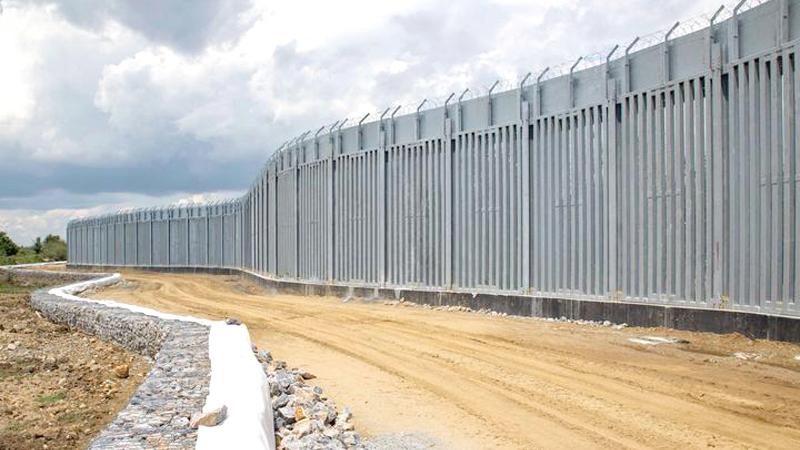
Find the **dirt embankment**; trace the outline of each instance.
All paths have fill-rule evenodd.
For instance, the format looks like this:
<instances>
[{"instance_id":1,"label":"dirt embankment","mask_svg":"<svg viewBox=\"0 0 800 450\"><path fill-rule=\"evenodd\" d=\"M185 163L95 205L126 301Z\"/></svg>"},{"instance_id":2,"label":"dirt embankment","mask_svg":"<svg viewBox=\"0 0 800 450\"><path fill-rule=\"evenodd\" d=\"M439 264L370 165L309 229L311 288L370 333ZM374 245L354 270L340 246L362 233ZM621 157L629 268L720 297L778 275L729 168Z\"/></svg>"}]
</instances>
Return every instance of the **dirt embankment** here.
<instances>
[{"instance_id":1,"label":"dirt embankment","mask_svg":"<svg viewBox=\"0 0 800 450\"><path fill-rule=\"evenodd\" d=\"M129 282L91 295L153 307L162 310L212 318L237 317L246 322L257 345L272 350L274 356L318 375L316 381L337 404L352 407L356 429L367 435L418 431L439 439L439 448L464 449L599 448L800 448L800 361L796 360L800 347L790 344L750 340L742 336L723 336L667 330L604 327L398 306L375 303L342 303L341 299L272 294L236 277L124 272ZM683 343L653 344L642 336L678 337Z\"/></svg>"},{"instance_id":2,"label":"dirt embankment","mask_svg":"<svg viewBox=\"0 0 800 450\"><path fill-rule=\"evenodd\" d=\"M0 449L67 449L84 448L126 403L149 370L149 365L143 357L79 332L52 323L42 318L29 307L29 293L41 284L0 279L0 382Z\"/></svg>"}]
</instances>

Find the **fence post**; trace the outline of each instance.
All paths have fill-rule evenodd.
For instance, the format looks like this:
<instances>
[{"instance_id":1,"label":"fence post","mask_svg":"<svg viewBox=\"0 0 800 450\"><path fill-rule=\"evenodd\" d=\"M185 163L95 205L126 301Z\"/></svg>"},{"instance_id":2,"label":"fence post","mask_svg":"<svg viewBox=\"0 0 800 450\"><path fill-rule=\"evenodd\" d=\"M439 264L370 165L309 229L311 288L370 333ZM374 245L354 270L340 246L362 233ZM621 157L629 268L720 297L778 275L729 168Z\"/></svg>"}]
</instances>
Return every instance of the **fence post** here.
<instances>
[{"instance_id":1,"label":"fence post","mask_svg":"<svg viewBox=\"0 0 800 450\"><path fill-rule=\"evenodd\" d=\"M378 161L380 173L378 183L379 188L377 204L378 226L378 231L376 247L378 252L377 258L378 270L378 283L382 286L386 285L386 280L387 236L386 230L387 194L387 166L388 162L387 153L387 134L384 123L384 119L392 107L387 107L380 116L378 126L379 133L378 140Z\"/></svg>"},{"instance_id":2,"label":"fence post","mask_svg":"<svg viewBox=\"0 0 800 450\"><path fill-rule=\"evenodd\" d=\"M616 80L610 76L610 59L620 46L616 46L607 54L604 70L606 97L606 114L608 165L608 183L607 190L608 212L606 232L607 236L605 253L608 260L606 292L612 300L619 296L618 271L618 235L619 231L618 210L619 185L617 180L618 176L619 152L618 140L619 126L616 113L617 107L618 85ZM602 284L597 288L602 290ZM626 56L626 66L628 61Z\"/></svg>"},{"instance_id":3,"label":"fence post","mask_svg":"<svg viewBox=\"0 0 800 450\"><path fill-rule=\"evenodd\" d=\"M530 291L531 281L530 271L531 261L530 255L531 251L531 222L530 199L531 190L530 175L530 154L531 150L530 141L530 121L531 117L530 104L528 101L523 101L521 106L521 116L520 120L521 128L521 159L522 163L521 171L522 173L520 190L522 199L521 224L522 244L521 265L520 274L521 290L526 293Z\"/></svg>"},{"instance_id":4,"label":"fence post","mask_svg":"<svg viewBox=\"0 0 800 450\"><path fill-rule=\"evenodd\" d=\"M778 44L784 44L790 40L790 34L789 11L788 0L780 0L778 12L778 25L779 35Z\"/></svg>"},{"instance_id":5,"label":"fence post","mask_svg":"<svg viewBox=\"0 0 800 450\"><path fill-rule=\"evenodd\" d=\"M194 212L194 206L188 207L186 209L187 212L186 217L187 226L186 224L186 266L190 266L191 258L191 218Z\"/></svg>"},{"instance_id":6,"label":"fence post","mask_svg":"<svg viewBox=\"0 0 800 450\"><path fill-rule=\"evenodd\" d=\"M663 43L663 83L666 84L671 80L669 39L671 35L680 24L680 22L676 22L669 30L665 35Z\"/></svg>"},{"instance_id":7,"label":"fence post","mask_svg":"<svg viewBox=\"0 0 800 450\"><path fill-rule=\"evenodd\" d=\"M167 266L171 265L171 247L172 247L171 243L172 238L171 234L172 209L171 208L167 210L167 255L166 264Z\"/></svg>"},{"instance_id":8,"label":"fence post","mask_svg":"<svg viewBox=\"0 0 800 450\"><path fill-rule=\"evenodd\" d=\"M335 174L334 167L335 162L334 157L336 145L333 133L333 129L338 125L338 121L328 129L330 150L326 157L327 175L328 173L327 181L328 185L327 194L328 217L327 242L327 278L330 283L334 278L334 256L335 244L334 239L335 235L334 212L334 178Z\"/></svg>"},{"instance_id":9,"label":"fence post","mask_svg":"<svg viewBox=\"0 0 800 450\"><path fill-rule=\"evenodd\" d=\"M727 112L723 102L722 75L722 52L720 43L712 43L711 60L712 67L711 74L711 83L713 131L712 153L713 203L712 280L712 301L716 304L722 304L725 295L723 291L724 287L725 265L724 261L725 225L724 217L725 211L723 204L725 200L728 180L725 168L727 164L727 155L725 151L727 144L724 140L726 135L725 131L726 123L725 119Z\"/></svg>"},{"instance_id":10,"label":"fence post","mask_svg":"<svg viewBox=\"0 0 800 450\"><path fill-rule=\"evenodd\" d=\"M205 227L206 231L205 236L205 244L206 250L205 254L206 258L205 259L205 263L206 267L210 267L210 237L209 214L209 206L205 206L204 211L205 209Z\"/></svg>"},{"instance_id":11,"label":"fence post","mask_svg":"<svg viewBox=\"0 0 800 450\"><path fill-rule=\"evenodd\" d=\"M452 226L453 206L452 171L453 135L453 121L449 117L446 106L445 105L444 144L443 149L445 153L444 164L445 187L443 195L444 199L444 238L443 236L444 245L443 268L439 269L443 271L444 276L442 281L445 288L450 288L452 284L452 269L453 265L452 258Z\"/></svg>"}]
</instances>

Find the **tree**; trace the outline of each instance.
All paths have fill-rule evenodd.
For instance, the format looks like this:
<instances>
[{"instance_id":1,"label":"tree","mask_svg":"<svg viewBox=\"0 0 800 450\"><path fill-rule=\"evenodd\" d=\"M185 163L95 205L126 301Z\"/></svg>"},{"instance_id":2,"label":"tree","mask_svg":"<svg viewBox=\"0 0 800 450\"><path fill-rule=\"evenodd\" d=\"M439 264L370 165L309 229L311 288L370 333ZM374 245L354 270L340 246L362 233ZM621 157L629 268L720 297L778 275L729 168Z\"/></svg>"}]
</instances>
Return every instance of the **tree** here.
<instances>
[{"instance_id":1,"label":"tree","mask_svg":"<svg viewBox=\"0 0 800 450\"><path fill-rule=\"evenodd\" d=\"M46 236L41 246L40 255L45 259L53 261L53 260L60 261L66 260L67 256L67 244L60 236L51 234Z\"/></svg>"},{"instance_id":2,"label":"tree","mask_svg":"<svg viewBox=\"0 0 800 450\"><path fill-rule=\"evenodd\" d=\"M42 250L42 242L40 237L37 237L32 247L35 253L40 254Z\"/></svg>"},{"instance_id":3,"label":"tree","mask_svg":"<svg viewBox=\"0 0 800 450\"><path fill-rule=\"evenodd\" d=\"M13 256L17 254L20 248L4 231L0 231L0 256Z\"/></svg>"}]
</instances>

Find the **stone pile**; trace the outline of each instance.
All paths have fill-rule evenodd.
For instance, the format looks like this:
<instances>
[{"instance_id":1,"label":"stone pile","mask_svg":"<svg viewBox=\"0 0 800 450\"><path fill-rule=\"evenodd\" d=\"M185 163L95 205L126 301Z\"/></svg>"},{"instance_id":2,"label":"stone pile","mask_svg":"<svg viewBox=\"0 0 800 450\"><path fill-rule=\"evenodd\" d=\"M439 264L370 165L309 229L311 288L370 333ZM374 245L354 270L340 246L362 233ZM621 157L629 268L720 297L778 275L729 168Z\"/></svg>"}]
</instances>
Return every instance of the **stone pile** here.
<instances>
[{"instance_id":1,"label":"stone pile","mask_svg":"<svg viewBox=\"0 0 800 450\"><path fill-rule=\"evenodd\" d=\"M269 352L254 348L254 353L264 369L270 386L277 448L291 450L362 449L366 448L351 422L352 416L348 408L338 411L334 402L326 397L320 387L308 385L306 381L315 378L314 375L296 368L288 369L285 362L273 360Z\"/></svg>"}]
</instances>

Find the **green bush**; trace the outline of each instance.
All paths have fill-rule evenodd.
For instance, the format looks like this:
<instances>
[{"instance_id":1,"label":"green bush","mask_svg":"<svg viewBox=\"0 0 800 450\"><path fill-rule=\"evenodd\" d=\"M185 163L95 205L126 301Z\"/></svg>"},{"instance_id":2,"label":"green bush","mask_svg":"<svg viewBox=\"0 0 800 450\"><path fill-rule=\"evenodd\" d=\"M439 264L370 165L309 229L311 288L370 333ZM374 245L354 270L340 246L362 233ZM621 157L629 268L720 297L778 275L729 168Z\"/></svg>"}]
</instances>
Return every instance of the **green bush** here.
<instances>
[{"instance_id":1,"label":"green bush","mask_svg":"<svg viewBox=\"0 0 800 450\"><path fill-rule=\"evenodd\" d=\"M60 236L51 234L42 239L37 237L32 247L20 247L4 232L0 231L0 265L26 264L50 261L61 261L66 260L67 254L67 244Z\"/></svg>"},{"instance_id":2,"label":"green bush","mask_svg":"<svg viewBox=\"0 0 800 450\"><path fill-rule=\"evenodd\" d=\"M41 246L40 254L43 259L49 261L59 261L66 260L67 256L67 243L59 236L53 234L46 236Z\"/></svg>"},{"instance_id":3,"label":"green bush","mask_svg":"<svg viewBox=\"0 0 800 450\"><path fill-rule=\"evenodd\" d=\"M9 256L13 256L17 254L20 248L4 231L0 231L0 257Z\"/></svg>"}]
</instances>

